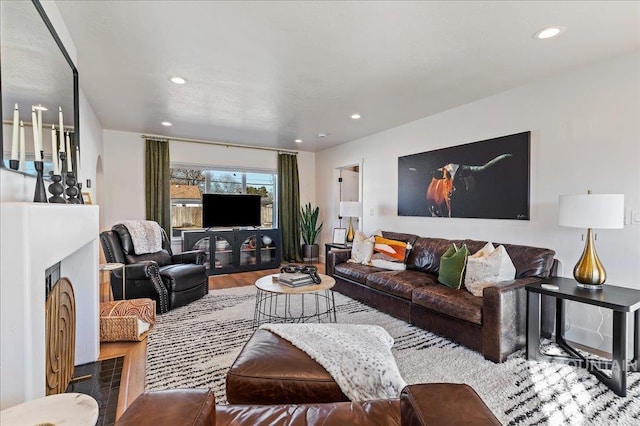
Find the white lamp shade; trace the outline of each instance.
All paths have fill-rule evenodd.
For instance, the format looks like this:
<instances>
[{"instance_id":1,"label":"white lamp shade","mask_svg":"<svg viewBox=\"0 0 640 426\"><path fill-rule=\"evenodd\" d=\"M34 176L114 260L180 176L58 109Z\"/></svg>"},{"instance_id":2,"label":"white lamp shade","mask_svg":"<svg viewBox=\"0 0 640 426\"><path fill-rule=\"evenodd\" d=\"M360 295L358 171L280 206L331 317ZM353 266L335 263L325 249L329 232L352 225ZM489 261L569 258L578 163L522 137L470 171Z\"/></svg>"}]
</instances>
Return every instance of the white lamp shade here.
<instances>
[{"instance_id":1,"label":"white lamp shade","mask_svg":"<svg viewBox=\"0 0 640 426\"><path fill-rule=\"evenodd\" d=\"M342 217L358 217L362 216L362 203L358 202L346 201L341 201L339 207L339 215Z\"/></svg>"},{"instance_id":2,"label":"white lamp shade","mask_svg":"<svg viewBox=\"0 0 640 426\"><path fill-rule=\"evenodd\" d=\"M580 195L561 195L559 198L559 225L568 227L601 229L620 229L624 227L624 194L582 194Z\"/></svg>"}]
</instances>

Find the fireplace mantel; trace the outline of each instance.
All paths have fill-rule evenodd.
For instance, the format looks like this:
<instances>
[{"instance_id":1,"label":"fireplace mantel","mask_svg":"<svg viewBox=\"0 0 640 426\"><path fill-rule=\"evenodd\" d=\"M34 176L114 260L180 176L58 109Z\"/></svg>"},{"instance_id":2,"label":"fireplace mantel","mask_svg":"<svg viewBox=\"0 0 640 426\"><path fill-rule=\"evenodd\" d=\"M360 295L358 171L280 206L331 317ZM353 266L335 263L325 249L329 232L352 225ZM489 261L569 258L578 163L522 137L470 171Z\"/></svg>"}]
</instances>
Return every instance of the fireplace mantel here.
<instances>
[{"instance_id":1,"label":"fireplace mantel","mask_svg":"<svg viewBox=\"0 0 640 426\"><path fill-rule=\"evenodd\" d=\"M75 361L76 365L97 360L99 354L98 283L98 264L99 208L94 205L76 205L12 202L1 202L0 207L1 242L0 249L0 359L2 367L0 381L1 396L0 410L19 403L44 396L45 390L45 269L60 262L61 277L68 277L73 285L76 303L76 342Z\"/></svg>"}]
</instances>

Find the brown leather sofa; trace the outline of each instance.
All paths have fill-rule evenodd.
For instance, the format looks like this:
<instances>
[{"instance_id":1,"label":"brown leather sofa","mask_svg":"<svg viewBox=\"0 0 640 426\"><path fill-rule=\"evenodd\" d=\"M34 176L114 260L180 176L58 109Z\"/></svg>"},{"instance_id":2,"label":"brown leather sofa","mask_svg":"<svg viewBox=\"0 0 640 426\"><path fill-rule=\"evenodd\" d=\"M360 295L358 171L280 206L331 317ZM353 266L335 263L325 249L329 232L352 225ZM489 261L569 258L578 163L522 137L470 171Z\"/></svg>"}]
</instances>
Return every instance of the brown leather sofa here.
<instances>
[{"instance_id":1,"label":"brown leather sofa","mask_svg":"<svg viewBox=\"0 0 640 426\"><path fill-rule=\"evenodd\" d=\"M325 426L364 425L396 426L439 425L501 425L497 419L472 388L463 384L427 384L411 385L404 388L399 399L374 400L362 402L345 402L302 404L252 405L216 405L213 392L205 389L180 389L145 393L136 399L117 422L116 426L124 426L233 425L240 426L275 425L302 426L321 425Z\"/></svg>"},{"instance_id":2,"label":"brown leather sofa","mask_svg":"<svg viewBox=\"0 0 640 426\"><path fill-rule=\"evenodd\" d=\"M487 242L472 240L450 240L391 232L383 232L383 237L411 243L412 247L406 260L407 269L403 271L391 271L346 261L350 258L350 249L331 250L326 261L326 273L336 280L335 290L381 311L448 338L483 354L485 358L495 362L502 362L511 354L525 345L526 311L526 294L524 286L529 283L534 283L550 276L555 269L554 251L549 249L509 244L504 245L516 269L516 279L485 288L482 297L476 297L464 289L456 290L437 283L441 255L454 243L458 246L466 244L472 254L481 249ZM543 331L547 336L552 328L552 302L550 298L543 301Z\"/></svg>"}]
</instances>

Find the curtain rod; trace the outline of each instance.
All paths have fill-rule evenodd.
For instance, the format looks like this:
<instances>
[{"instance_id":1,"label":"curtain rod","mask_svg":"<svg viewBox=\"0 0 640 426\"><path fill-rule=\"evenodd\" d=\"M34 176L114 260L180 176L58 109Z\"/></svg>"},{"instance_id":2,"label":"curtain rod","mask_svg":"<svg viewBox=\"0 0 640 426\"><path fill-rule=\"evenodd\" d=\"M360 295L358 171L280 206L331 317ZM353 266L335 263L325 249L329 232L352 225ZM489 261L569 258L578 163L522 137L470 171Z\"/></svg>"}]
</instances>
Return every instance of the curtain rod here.
<instances>
[{"instance_id":1,"label":"curtain rod","mask_svg":"<svg viewBox=\"0 0 640 426\"><path fill-rule=\"evenodd\" d=\"M281 153L285 153L294 155L298 155L298 151L292 150L257 146L245 145L230 143L219 142L196 139L180 138L162 136L154 135L144 135L144 134L140 136L144 139L163 139L176 141L220 146L237 148L254 149L258 150L275 151Z\"/></svg>"}]
</instances>

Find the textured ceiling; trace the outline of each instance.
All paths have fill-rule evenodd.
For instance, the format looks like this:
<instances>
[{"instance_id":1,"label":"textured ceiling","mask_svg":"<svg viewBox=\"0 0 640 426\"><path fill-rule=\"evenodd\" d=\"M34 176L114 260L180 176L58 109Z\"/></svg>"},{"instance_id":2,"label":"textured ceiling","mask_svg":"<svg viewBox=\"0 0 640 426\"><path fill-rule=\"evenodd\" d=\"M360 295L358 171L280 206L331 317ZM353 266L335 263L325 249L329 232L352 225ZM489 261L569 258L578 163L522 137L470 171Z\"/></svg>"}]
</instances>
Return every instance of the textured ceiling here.
<instances>
[{"instance_id":1,"label":"textured ceiling","mask_svg":"<svg viewBox=\"0 0 640 426\"><path fill-rule=\"evenodd\" d=\"M61 1L56 2L77 47L80 83L104 128L153 134L313 151L343 143L464 104L562 71L640 48L640 2L546 1L349 2L97 1ZM560 37L544 41L531 38L534 32L552 24L568 28ZM190 83L178 87L167 80L176 74L185 77ZM349 118L356 111L363 116L358 122ZM170 129L159 124L166 120L174 123ZM296 138L304 139L302 144L293 143ZM319 132L329 135L318 139Z\"/></svg>"}]
</instances>

